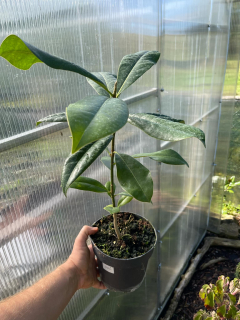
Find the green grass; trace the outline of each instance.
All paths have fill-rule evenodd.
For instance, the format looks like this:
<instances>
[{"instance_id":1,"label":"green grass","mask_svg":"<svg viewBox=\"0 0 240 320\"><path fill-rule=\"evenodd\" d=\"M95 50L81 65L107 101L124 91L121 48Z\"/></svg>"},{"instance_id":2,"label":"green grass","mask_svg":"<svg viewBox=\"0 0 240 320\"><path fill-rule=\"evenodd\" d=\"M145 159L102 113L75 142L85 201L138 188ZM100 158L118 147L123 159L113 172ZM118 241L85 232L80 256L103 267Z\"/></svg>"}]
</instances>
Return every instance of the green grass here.
<instances>
[{"instance_id":1,"label":"green grass","mask_svg":"<svg viewBox=\"0 0 240 320\"><path fill-rule=\"evenodd\" d=\"M240 67L239 70L238 77L237 86L236 95L239 96L240 96Z\"/></svg>"}]
</instances>

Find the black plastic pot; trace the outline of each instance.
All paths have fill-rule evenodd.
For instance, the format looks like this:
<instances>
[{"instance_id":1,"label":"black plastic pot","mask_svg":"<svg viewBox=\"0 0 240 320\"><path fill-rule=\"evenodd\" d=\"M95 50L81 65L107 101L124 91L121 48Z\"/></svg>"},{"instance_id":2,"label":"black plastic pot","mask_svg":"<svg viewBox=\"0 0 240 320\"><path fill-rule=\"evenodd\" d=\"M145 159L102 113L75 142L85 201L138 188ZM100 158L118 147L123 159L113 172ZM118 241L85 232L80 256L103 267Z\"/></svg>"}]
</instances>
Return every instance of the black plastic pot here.
<instances>
[{"instance_id":1,"label":"black plastic pot","mask_svg":"<svg viewBox=\"0 0 240 320\"><path fill-rule=\"evenodd\" d=\"M157 240L157 236L155 228L152 226L155 232L156 239L153 247L147 252L141 256L135 258L127 259L120 259L108 256L99 249L91 238L94 252L97 257L99 270L102 281L107 288L112 291L123 292L132 292L140 286L144 279L146 272L148 261L152 254ZM148 220L141 216L136 214L133 214L141 219L148 221Z\"/></svg>"}]
</instances>

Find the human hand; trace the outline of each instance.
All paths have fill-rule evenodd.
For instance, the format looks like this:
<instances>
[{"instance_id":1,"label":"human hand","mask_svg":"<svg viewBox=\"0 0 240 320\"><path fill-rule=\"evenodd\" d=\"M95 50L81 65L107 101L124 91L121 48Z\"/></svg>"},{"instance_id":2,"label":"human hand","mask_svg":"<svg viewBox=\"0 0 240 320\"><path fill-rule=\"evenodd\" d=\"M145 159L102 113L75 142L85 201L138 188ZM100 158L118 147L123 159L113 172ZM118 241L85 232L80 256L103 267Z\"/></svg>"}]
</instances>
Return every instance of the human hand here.
<instances>
[{"instance_id":1,"label":"human hand","mask_svg":"<svg viewBox=\"0 0 240 320\"><path fill-rule=\"evenodd\" d=\"M97 268L97 261L95 260L95 256L93 250L92 245L87 246L86 242L89 234L90 235L94 234L98 231L97 227L84 226L81 230L76 239L73 248L72 252L68 259L66 263L74 266L77 275L78 281L78 289L84 289L92 287L99 289L106 289L103 283L98 280L97 278L99 275Z\"/></svg>"}]
</instances>

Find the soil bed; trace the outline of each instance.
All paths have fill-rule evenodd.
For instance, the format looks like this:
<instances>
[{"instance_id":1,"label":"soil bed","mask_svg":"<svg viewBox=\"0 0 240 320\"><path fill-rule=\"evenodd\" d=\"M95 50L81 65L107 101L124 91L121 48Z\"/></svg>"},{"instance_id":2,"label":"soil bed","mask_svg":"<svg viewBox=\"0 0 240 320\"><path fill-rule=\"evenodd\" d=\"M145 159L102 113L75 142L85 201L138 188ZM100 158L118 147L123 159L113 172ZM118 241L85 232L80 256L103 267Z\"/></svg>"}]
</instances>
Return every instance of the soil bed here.
<instances>
[{"instance_id":1,"label":"soil bed","mask_svg":"<svg viewBox=\"0 0 240 320\"><path fill-rule=\"evenodd\" d=\"M195 273L187 287L185 288L181 297L177 308L171 320L192 320L197 311L201 309L205 310L203 301L199 297L199 292L203 285L212 283L215 284L219 276L223 275L230 277L231 281L235 276L236 265L240 262L240 250L238 249L219 247L210 247L210 248L201 261L198 266L198 268ZM202 264L206 263L211 260L219 258L219 257L223 257L229 260L219 262L203 270L199 270ZM164 312L160 317L161 318L164 316Z\"/></svg>"},{"instance_id":2,"label":"soil bed","mask_svg":"<svg viewBox=\"0 0 240 320\"><path fill-rule=\"evenodd\" d=\"M154 230L151 224L143 218L142 219L135 215L126 211L125 213L117 213L118 221L118 225L122 236L122 240L118 240L114 229L113 222L113 215L104 216L93 225L99 228L99 230L96 234L91 237L98 248L106 254L110 256L115 258L126 259L134 258L140 256L144 254L152 248L154 244L156 239Z\"/></svg>"}]
</instances>

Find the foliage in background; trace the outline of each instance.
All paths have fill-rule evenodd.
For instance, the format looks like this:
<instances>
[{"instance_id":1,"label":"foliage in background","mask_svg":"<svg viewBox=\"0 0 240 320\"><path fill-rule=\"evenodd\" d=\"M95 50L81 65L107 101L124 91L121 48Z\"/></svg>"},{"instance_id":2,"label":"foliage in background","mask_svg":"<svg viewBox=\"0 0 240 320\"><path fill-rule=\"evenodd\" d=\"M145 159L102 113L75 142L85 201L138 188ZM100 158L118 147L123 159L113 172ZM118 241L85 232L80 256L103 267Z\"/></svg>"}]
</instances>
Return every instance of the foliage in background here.
<instances>
[{"instance_id":1,"label":"foliage in background","mask_svg":"<svg viewBox=\"0 0 240 320\"><path fill-rule=\"evenodd\" d=\"M236 95L239 96L240 96L240 67L239 70L238 77L237 86Z\"/></svg>"},{"instance_id":2,"label":"foliage in background","mask_svg":"<svg viewBox=\"0 0 240 320\"><path fill-rule=\"evenodd\" d=\"M232 177L226 180L224 187L224 192L233 193L235 192L232 189L237 186L240 185L240 181L236 182L235 181L235 176L232 176Z\"/></svg>"},{"instance_id":3,"label":"foliage in background","mask_svg":"<svg viewBox=\"0 0 240 320\"><path fill-rule=\"evenodd\" d=\"M236 267L235 276L236 278L240 279L240 263L238 263Z\"/></svg>"},{"instance_id":4,"label":"foliage in background","mask_svg":"<svg viewBox=\"0 0 240 320\"><path fill-rule=\"evenodd\" d=\"M239 213L240 207L240 205L235 206L235 204L230 201L227 201L226 196L226 194L224 194L223 198L223 202L222 213L225 214L235 215ZM235 181L235 176L230 177L232 178L226 179L226 181L224 187L224 192L229 194L233 194L234 192L232 189L235 187L240 185L240 181L236 182Z\"/></svg>"},{"instance_id":5,"label":"foliage in background","mask_svg":"<svg viewBox=\"0 0 240 320\"><path fill-rule=\"evenodd\" d=\"M203 286L199 293L199 297L204 301L204 305L207 311L201 309L194 315L193 320L208 320L235 319L240 320L240 313L239 309L240 299L240 279L235 278L230 282L229 278L222 275L218 279L215 285L213 284L208 285L208 284L203 285Z\"/></svg>"}]
</instances>

